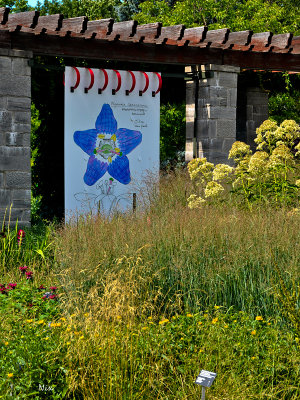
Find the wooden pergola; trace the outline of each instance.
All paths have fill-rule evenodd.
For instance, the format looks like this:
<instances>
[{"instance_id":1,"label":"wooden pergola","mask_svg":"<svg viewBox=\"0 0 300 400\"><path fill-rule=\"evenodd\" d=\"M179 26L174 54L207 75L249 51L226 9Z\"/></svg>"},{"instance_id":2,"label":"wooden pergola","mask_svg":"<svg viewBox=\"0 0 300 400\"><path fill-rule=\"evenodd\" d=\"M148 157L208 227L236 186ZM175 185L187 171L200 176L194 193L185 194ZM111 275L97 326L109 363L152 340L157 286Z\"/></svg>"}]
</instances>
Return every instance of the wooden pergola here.
<instances>
[{"instance_id":1,"label":"wooden pergola","mask_svg":"<svg viewBox=\"0 0 300 400\"><path fill-rule=\"evenodd\" d=\"M185 67L189 78L186 83L186 160L196 157L205 157L209 160L216 163L228 161L228 151L237 138L251 144L257 127L268 117L268 95L250 82L250 86L239 87L239 72L244 69L300 72L300 37L295 37L290 33L275 35L270 32L254 33L250 31L232 32L228 29L210 30L205 27L186 28L182 25L164 27L158 22L139 26L136 21L115 22L111 19L89 21L87 17L64 19L62 14L40 16L38 11L34 11L12 14L7 7L0 9L0 221L11 206L11 223L18 221L19 226L30 226L31 200L30 134L31 130L31 69L33 56L48 56L71 57L70 63L77 59L93 60L97 65L99 61L124 62L124 69L129 64L153 64L153 68L164 64L169 71L176 65Z\"/></svg>"},{"instance_id":2,"label":"wooden pergola","mask_svg":"<svg viewBox=\"0 0 300 400\"><path fill-rule=\"evenodd\" d=\"M87 17L80 17L64 19L62 14L40 16L38 11L10 14L8 8L0 8L0 48L17 49L32 51L34 55L45 55L66 56L79 58L115 60L184 65L214 64L235 66L244 69L252 69L300 72L300 37L295 37L290 33L274 35L270 32L254 33L250 31L232 32L228 29L210 30L205 27L186 28L182 25L163 27L160 22L143 25L138 25L136 21L116 22L111 19L89 21Z\"/></svg>"}]
</instances>

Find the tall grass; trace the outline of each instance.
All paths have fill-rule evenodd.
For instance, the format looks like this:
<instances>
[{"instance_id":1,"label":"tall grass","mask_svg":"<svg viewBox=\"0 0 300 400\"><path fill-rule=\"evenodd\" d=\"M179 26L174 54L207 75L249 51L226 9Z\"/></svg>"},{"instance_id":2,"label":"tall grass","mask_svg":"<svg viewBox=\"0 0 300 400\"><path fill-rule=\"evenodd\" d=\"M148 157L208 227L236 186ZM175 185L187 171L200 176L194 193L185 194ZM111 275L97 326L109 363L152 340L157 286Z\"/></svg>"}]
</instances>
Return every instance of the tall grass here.
<instances>
[{"instance_id":1,"label":"tall grass","mask_svg":"<svg viewBox=\"0 0 300 400\"><path fill-rule=\"evenodd\" d=\"M69 317L69 333L64 340L71 342L68 355L69 397L88 399L196 399L200 397L199 389L194 383L195 376L201 368L218 372L217 382L210 392L210 398L215 400L278 399L295 400L300 396L298 363L299 341L291 329L296 327L293 317L298 315L299 299L292 289L298 290L300 257L299 246L299 216L286 209L259 208L251 211L224 206L190 210L185 202L192 188L184 171L162 177L159 189L149 187L144 194L144 207L136 214L116 215L112 218L83 218L59 231L56 240L56 273L63 291L61 298L65 312ZM261 326L254 318L258 315L265 319ZM76 340L76 334L81 335L82 341ZM225 311L218 314L219 307Z\"/></svg>"},{"instance_id":2,"label":"tall grass","mask_svg":"<svg viewBox=\"0 0 300 400\"><path fill-rule=\"evenodd\" d=\"M229 206L203 208L202 210L190 210L186 207L185 200L190 189L185 175L181 173L171 179L168 175L162 182L159 192L155 192L150 207L143 212L124 216L118 214L110 220L102 217L82 219L60 231L57 240L57 268L61 276L72 276L71 281L66 284L87 293L99 282L112 272L118 274L122 269L118 260L124 256L132 257L137 254L142 258L144 266L138 275L146 281L140 288L140 296L152 302L156 312L167 315L178 312L186 311L197 312L215 304L231 307L251 313L275 316L281 314L274 296L278 282L278 273L274 266L278 266L283 280L288 288L299 278L300 255L299 248L299 215L291 215L287 209L256 209L251 212L241 209L234 209Z\"/></svg>"}]
</instances>

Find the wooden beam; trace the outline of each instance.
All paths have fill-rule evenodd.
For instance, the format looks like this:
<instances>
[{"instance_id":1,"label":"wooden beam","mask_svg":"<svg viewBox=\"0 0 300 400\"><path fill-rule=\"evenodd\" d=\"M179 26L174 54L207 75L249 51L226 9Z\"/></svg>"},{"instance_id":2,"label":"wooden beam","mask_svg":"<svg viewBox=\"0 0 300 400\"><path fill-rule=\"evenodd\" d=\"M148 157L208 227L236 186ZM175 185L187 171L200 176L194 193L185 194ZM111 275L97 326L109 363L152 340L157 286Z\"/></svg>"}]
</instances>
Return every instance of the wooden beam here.
<instances>
[{"instance_id":1,"label":"wooden beam","mask_svg":"<svg viewBox=\"0 0 300 400\"><path fill-rule=\"evenodd\" d=\"M273 35L273 33L269 32L265 32L263 33L256 33L252 35L251 40L250 46L250 50L262 52L266 52L269 51L269 47L271 42L271 39Z\"/></svg>"},{"instance_id":2,"label":"wooden beam","mask_svg":"<svg viewBox=\"0 0 300 400\"><path fill-rule=\"evenodd\" d=\"M39 16L39 12L37 11L27 11L29 12L12 13L8 15L8 19L5 25L6 28L11 31L20 30L22 26L29 28L33 28L37 25Z\"/></svg>"},{"instance_id":3,"label":"wooden beam","mask_svg":"<svg viewBox=\"0 0 300 400\"><path fill-rule=\"evenodd\" d=\"M234 32L230 32L227 40L224 46L224 48L229 49L239 50L243 51L247 51L251 42L251 39L253 32L249 30L245 30L247 31Z\"/></svg>"},{"instance_id":4,"label":"wooden beam","mask_svg":"<svg viewBox=\"0 0 300 400\"><path fill-rule=\"evenodd\" d=\"M205 47L209 46L213 44L215 48L216 47L221 44L223 44L227 41L229 34L230 30L226 28L222 29L207 31L205 38L199 45L201 47Z\"/></svg>"},{"instance_id":5,"label":"wooden beam","mask_svg":"<svg viewBox=\"0 0 300 400\"><path fill-rule=\"evenodd\" d=\"M82 16L82 17L78 17L65 19L62 20L62 26L60 30L60 32L75 33L83 33L87 28L88 17Z\"/></svg>"},{"instance_id":6,"label":"wooden beam","mask_svg":"<svg viewBox=\"0 0 300 400\"><path fill-rule=\"evenodd\" d=\"M104 39L112 32L112 28L114 20L111 18L107 19L105 19L92 21L88 21L86 30L84 33L84 37L87 39L91 38Z\"/></svg>"},{"instance_id":7,"label":"wooden beam","mask_svg":"<svg viewBox=\"0 0 300 400\"><path fill-rule=\"evenodd\" d=\"M296 36L298 37L294 37L292 38L291 47L291 54L300 54L300 36Z\"/></svg>"},{"instance_id":8,"label":"wooden beam","mask_svg":"<svg viewBox=\"0 0 300 400\"><path fill-rule=\"evenodd\" d=\"M159 37L155 40L156 45L157 44L163 44L176 45L178 40L179 40L183 37L183 33L185 28L184 25L175 25L173 26L162 27L161 30Z\"/></svg>"},{"instance_id":9,"label":"wooden beam","mask_svg":"<svg viewBox=\"0 0 300 400\"><path fill-rule=\"evenodd\" d=\"M264 32L262 33L256 33L252 35L251 40L251 45L255 46L266 47L271 43L271 38L273 34L270 32Z\"/></svg>"},{"instance_id":10,"label":"wooden beam","mask_svg":"<svg viewBox=\"0 0 300 400\"><path fill-rule=\"evenodd\" d=\"M48 30L53 31L57 31L61 29L62 25L63 18L63 14L56 14L54 15L40 16L38 20L38 23L35 30L44 31Z\"/></svg>"},{"instance_id":11,"label":"wooden beam","mask_svg":"<svg viewBox=\"0 0 300 400\"><path fill-rule=\"evenodd\" d=\"M162 24L158 22L159 23L151 23L143 25L138 25L136 29L136 34L133 36L132 41L135 42L154 43L155 41L159 36L161 31L162 25Z\"/></svg>"},{"instance_id":12,"label":"wooden beam","mask_svg":"<svg viewBox=\"0 0 300 400\"><path fill-rule=\"evenodd\" d=\"M112 40L128 40L135 35L136 31L137 23L137 21L131 20L132 21L127 21L115 23L112 26L112 32L107 36L107 40L111 41Z\"/></svg>"},{"instance_id":13,"label":"wooden beam","mask_svg":"<svg viewBox=\"0 0 300 400\"><path fill-rule=\"evenodd\" d=\"M180 46L185 45L193 45L198 44L202 41L204 40L208 28L204 26L201 27L189 28L188 28L184 30L183 36L181 40L179 40L177 44Z\"/></svg>"},{"instance_id":14,"label":"wooden beam","mask_svg":"<svg viewBox=\"0 0 300 400\"><path fill-rule=\"evenodd\" d=\"M15 32L10 34L10 46L14 49L18 49L29 50L38 55L45 55L62 56L91 59L125 61L134 61L138 62L187 65L208 64L221 64L237 66L242 68L257 69L300 71L300 54L282 54L274 52L265 53L248 51L226 50L211 47L201 48L194 46L177 46L161 45L145 43L133 43L129 41L125 41L89 40L83 38L62 37L51 35L33 35ZM7 43L7 32L0 31L0 39ZM298 40L295 45L298 46Z\"/></svg>"},{"instance_id":15,"label":"wooden beam","mask_svg":"<svg viewBox=\"0 0 300 400\"><path fill-rule=\"evenodd\" d=\"M272 36L271 43L271 47L283 48L287 48L289 45L292 39L292 35L293 36L291 33L288 33L284 34L280 34Z\"/></svg>"},{"instance_id":16,"label":"wooden beam","mask_svg":"<svg viewBox=\"0 0 300 400\"><path fill-rule=\"evenodd\" d=\"M249 69L273 70L284 71L295 71L300 72L300 54L295 55L286 53L285 54L272 52L262 53L264 52L247 52L239 51L230 50L224 51L223 60L223 64L228 65L238 66L242 68Z\"/></svg>"}]
</instances>

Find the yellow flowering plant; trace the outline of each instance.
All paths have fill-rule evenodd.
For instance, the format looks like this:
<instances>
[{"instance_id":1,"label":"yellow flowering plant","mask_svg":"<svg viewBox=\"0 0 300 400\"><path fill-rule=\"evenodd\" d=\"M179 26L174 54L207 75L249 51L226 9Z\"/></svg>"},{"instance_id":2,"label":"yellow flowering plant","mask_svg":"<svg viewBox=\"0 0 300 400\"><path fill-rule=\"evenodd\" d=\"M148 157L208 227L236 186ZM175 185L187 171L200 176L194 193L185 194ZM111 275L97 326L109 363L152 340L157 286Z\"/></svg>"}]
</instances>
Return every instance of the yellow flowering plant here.
<instances>
[{"instance_id":1,"label":"yellow flowering plant","mask_svg":"<svg viewBox=\"0 0 300 400\"><path fill-rule=\"evenodd\" d=\"M223 202L230 199L235 199L237 204L246 204L250 209L254 203L297 205L300 199L300 167L299 163L300 155L300 127L294 120L285 120L278 126L276 122L267 119L257 130L255 142L258 146L253 154L249 145L238 140L233 144L228 157L234 161L235 167L224 164L214 165L208 162L206 158L192 160L187 167L191 178L195 183L196 192L188 198L188 207L193 208L199 208L207 204Z\"/></svg>"}]
</instances>

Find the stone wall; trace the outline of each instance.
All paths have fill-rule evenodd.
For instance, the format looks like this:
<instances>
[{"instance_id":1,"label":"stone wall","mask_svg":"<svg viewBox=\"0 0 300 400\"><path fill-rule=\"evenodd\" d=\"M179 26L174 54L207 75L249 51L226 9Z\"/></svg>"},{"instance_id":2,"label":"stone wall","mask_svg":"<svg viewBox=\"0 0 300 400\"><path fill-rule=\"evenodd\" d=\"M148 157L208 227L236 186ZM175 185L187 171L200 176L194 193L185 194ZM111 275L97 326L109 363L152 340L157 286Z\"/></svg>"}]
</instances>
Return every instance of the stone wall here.
<instances>
[{"instance_id":1,"label":"stone wall","mask_svg":"<svg viewBox=\"0 0 300 400\"><path fill-rule=\"evenodd\" d=\"M6 219L7 223L10 209L10 220L13 225L18 221L18 226L30 226L31 187L30 156L31 108L31 69L28 65L28 60L33 55L29 52L12 50L0 48L0 227L6 212Z\"/></svg>"},{"instance_id":2,"label":"stone wall","mask_svg":"<svg viewBox=\"0 0 300 400\"><path fill-rule=\"evenodd\" d=\"M199 71L204 75L209 71L211 77L199 80L198 98L196 108L194 114L196 113L195 124L197 125L192 127L192 105L195 100L196 82L189 82L187 89L187 131L186 162L192 158L191 145L194 139L194 156L199 157L206 157L210 162L217 163L228 163L228 153L233 143L236 139L236 118L237 96L237 79L240 69L236 67L216 65L203 65ZM193 140L191 137L193 131L194 133Z\"/></svg>"},{"instance_id":3,"label":"stone wall","mask_svg":"<svg viewBox=\"0 0 300 400\"><path fill-rule=\"evenodd\" d=\"M212 65L204 65L195 67L187 67L185 72L194 73L194 77L198 75L198 80L188 81L186 85L186 162L196 157L206 157L210 162L231 164L228 154L233 143L237 140L245 142L254 150L255 146L256 129L268 118L268 94L258 87L253 87L253 82L243 75L239 75L239 68L230 66Z\"/></svg>"},{"instance_id":4,"label":"stone wall","mask_svg":"<svg viewBox=\"0 0 300 400\"><path fill-rule=\"evenodd\" d=\"M257 87L248 87L246 91L246 100L247 98L246 107L246 141L250 146L253 151L255 148L255 144L254 140L256 136L256 130L268 117L268 93Z\"/></svg>"},{"instance_id":5,"label":"stone wall","mask_svg":"<svg viewBox=\"0 0 300 400\"><path fill-rule=\"evenodd\" d=\"M251 149L255 151L255 144L254 140L256 137L256 129L260 126L262 122L268 119L268 93L259 87L254 87L252 82L243 77L239 79L238 90L237 115L237 140L242 141L250 145Z\"/></svg>"}]
</instances>

